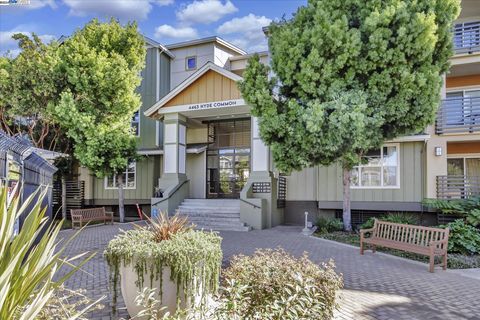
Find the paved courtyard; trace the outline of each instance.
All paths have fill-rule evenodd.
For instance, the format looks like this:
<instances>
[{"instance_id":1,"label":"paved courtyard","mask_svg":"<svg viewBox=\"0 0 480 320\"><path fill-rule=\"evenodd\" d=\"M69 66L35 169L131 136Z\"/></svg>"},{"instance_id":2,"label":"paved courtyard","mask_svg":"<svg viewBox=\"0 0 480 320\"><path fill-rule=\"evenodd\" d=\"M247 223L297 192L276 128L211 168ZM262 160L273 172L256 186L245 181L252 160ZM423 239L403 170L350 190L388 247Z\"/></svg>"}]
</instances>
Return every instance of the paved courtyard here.
<instances>
[{"instance_id":1,"label":"paved courtyard","mask_svg":"<svg viewBox=\"0 0 480 320\"><path fill-rule=\"evenodd\" d=\"M334 258L338 271L344 275L345 288L341 291L339 300L340 308L335 314L335 319L476 319L480 319L480 279L466 276L453 271L443 271L438 268L434 274L429 273L425 264L378 253L367 252L364 256L359 256L359 249L326 240L305 236L300 233L301 227L282 226L267 230L246 232L220 232L223 239L224 263L228 263L230 257L238 253L251 254L258 248L272 248L281 247L298 257L306 251L312 260L319 263ZM86 229L68 246L67 255L71 256L86 251L97 251L97 255L83 267L84 272L78 272L66 283L69 288L83 288L91 298L97 298L103 295L107 295L104 309L96 311L89 315L90 319L110 319L108 267L104 261L102 253L108 241L122 229L131 229L131 224L116 225L112 226L93 226ZM126 318L127 314L123 307L120 294L119 300L120 316ZM61 233L62 237L69 237L74 232L67 230Z\"/></svg>"}]
</instances>

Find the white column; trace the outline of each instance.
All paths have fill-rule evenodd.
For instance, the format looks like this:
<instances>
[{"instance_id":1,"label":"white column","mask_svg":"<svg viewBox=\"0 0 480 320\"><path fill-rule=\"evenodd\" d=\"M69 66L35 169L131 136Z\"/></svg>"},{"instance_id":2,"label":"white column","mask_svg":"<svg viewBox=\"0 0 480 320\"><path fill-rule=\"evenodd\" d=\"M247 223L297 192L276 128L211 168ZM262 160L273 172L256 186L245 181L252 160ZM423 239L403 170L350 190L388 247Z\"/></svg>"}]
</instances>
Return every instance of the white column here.
<instances>
[{"instance_id":1,"label":"white column","mask_svg":"<svg viewBox=\"0 0 480 320\"><path fill-rule=\"evenodd\" d=\"M186 133L185 118L179 114L166 114L164 121L164 174L185 174L186 150Z\"/></svg>"},{"instance_id":2,"label":"white column","mask_svg":"<svg viewBox=\"0 0 480 320\"><path fill-rule=\"evenodd\" d=\"M269 148L265 145L260 136L259 131L258 122L258 118L252 116L252 146L251 151L252 155L252 172L263 171L268 171L270 170L269 166L270 160Z\"/></svg>"}]
</instances>

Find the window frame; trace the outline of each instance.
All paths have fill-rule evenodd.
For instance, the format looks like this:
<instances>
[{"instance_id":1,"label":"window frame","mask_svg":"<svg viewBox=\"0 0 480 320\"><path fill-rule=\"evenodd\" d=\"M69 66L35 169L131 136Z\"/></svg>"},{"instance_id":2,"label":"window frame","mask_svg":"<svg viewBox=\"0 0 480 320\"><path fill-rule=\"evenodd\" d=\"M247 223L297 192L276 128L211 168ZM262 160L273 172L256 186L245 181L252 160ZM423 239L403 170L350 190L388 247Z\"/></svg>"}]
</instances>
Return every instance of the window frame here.
<instances>
[{"instance_id":1,"label":"window frame","mask_svg":"<svg viewBox=\"0 0 480 320\"><path fill-rule=\"evenodd\" d=\"M380 180L382 185L378 186L362 186L360 185L356 186L351 183L350 188L353 189L399 189L401 188L400 173L401 173L400 168L400 143L387 143L382 145L380 149L380 153L381 165L377 166L371 166L360 164L353 167L358 169L359 184L361 184L361 168L367 167L381 167L380 174ZM384 168L385 166L383 162L384 157L383 150L384 147L395 147L397 151L396 173L397 177L396 185L392 186L388 185L387 186L383 185L384 181Z\"/></svg>"},{"instance_id":2,"label":"window frame","mask_svg":"<svg viewBox=\"0 0 480 320\"><path fill-rule=\"evenodd\" d=\"M135 135L136 137L140 137L140 129L141 117L140 110L137 110L132 117L131 122L131 126L132 130L134 128L133 125L135 123L137 123L137 131ZM134 117L135 119L135 114L137 114L138 112L138 121L133 121Z\"/></svg>"},{"instance_id":3,"label":"window frame","mask_svg":"<svg viewBox=\"0 0 480 320\"><path fill-rule=\"evenodd\" d=\"M125 184L128 180L128 175L132 175L133 173L134 181L134 186L132 187L128 187L125 185L123 189L126 190L132 190L136 189L137 166L137 162L132 162L134 165L134 169L135 170L131 171L128 170L131 163L130 162L126 169L123 173L125 174L126 178L124 182ZM116 186L117 181L116 176L116 174L112 176L108 176L104 178L104 188L107 190L117 190L119 186ZM109 187L108 183L108 179L113 177L113 181L114 185Z\"/></svg>"},{"instance_id":4,"label":"window frame","mask_svg":"<svg viewBox=\"0 0 480 320\"><path fill-rule=\"evenodd\" d=\"M185 59L185 70L187 71L191 71L196 70L198 65L197 56L195 55L193 56L187 56ZM195 67L191 68L189 68L188 63L189 59L193 59L192 58L195 60Z\"/></svg>"}]
</instances>

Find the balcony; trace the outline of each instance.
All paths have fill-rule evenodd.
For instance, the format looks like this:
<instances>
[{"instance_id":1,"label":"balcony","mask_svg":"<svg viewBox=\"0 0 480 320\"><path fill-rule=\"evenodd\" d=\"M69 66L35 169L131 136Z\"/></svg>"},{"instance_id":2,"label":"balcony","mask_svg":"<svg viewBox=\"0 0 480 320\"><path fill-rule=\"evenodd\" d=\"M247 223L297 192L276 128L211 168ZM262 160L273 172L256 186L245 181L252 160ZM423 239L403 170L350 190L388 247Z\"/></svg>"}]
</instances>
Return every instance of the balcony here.
<instances>
[{"instance_id":1,"label":"balcony","mask_svg":"<svg viewBox=\"0 0 480 320\"><path fill-rule=\"evenodd\" d=\"M450 175L444 176L437 176L437 199L463 199L474 196L480 196L480 176Z\"/></svg>"},{"instance_id":2,"label":"balcony","mask_svg":"<svg viewBox=\"0 0 480 320\"><path fill-rule=\"evenodd\" d=\"M457 98L450 98L443 100L437 112L436 127L436 134L446 134L451 133L455 134L462 133L473 133L480 132L480 97L459 97Z\"/></svg>"},{"instance_id":3,"label":"balcony","mask_svg":"<svg viewBox=\"0 0 480 320\"><path fill-rule=\"evenodd\" d=\"M476 52L480 52L480 21L475 21L471 22L467 22L454 25L453 34L453 38L455 54L470 54Z\"/></svg>"}]
</instances>

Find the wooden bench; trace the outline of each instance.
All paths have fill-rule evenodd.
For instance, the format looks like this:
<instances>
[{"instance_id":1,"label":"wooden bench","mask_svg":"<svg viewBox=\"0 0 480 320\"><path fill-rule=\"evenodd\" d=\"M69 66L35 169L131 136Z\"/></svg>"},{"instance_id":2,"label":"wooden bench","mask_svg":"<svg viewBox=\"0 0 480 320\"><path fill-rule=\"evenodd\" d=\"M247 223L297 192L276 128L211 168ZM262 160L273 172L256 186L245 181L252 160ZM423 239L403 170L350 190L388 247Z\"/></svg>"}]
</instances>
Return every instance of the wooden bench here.
<instances>
[{"instance_id":1,"label":"wooden bench","mask_svg":"<svg viewBox=\"0 0 480 320\"><path fill-rule=\"evenodd\" d=\"M75 224L79 224L80 229L84 222L97 221L104 221L104 225L109 220L113 225L113 212L106 212L104 207L98 207L100 208L77 209L71 209L72 228L75 228Z\"/></svg>"},{"instance_id":2,"label":"wooden bench","mask_svg":"<svg viewBox=\"0 0 480 320\"><path fill-rule=\"evenodd\" d=\"M375 219L373 229L360 229L360 254L364 255L364 247L366 243L372 246L372 251L375 252L376 246L386 247L415 253L423 255L429 256L429 271L434 273L434 260L435 256L443 256L442 267L446 271L447 263L447 256L449 229L434 228L421 226L394 223L386 222ZM370 236L366 237L367 232Z\"/></svg>"}]
</instances>

